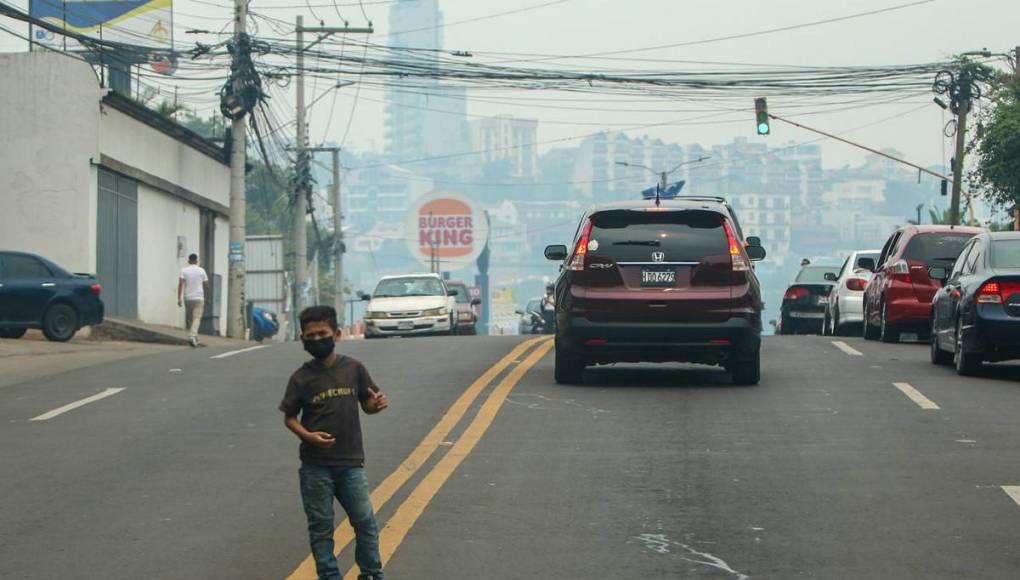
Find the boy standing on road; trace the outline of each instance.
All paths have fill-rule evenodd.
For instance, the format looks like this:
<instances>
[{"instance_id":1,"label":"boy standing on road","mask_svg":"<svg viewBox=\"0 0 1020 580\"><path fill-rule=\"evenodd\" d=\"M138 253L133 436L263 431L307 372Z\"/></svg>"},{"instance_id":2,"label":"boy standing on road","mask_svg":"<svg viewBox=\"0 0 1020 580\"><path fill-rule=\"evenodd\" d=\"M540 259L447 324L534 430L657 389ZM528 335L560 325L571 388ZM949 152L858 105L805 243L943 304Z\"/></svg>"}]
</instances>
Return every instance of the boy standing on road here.
<instances>
[{"instance_id":1,"label":"boy standing on road","mask_svg":"<svg viewBox=\"0 0 1020 580\"><path fill-rule=\"evenodd\" d=\"M322 580L339 580L341 576L334 553L334 497L339 500L355 532L356 539L355 560L361 571L358 580L384 580L379 549L379 534L364 471L364 454L358 406L367 414L374 414L388 408L388 399L373 382L367 370L360 362L335 352L335 340L340 337L336 311L330 306L313 306L300 313L301 335L305 350L314 358L292 374L279 408L285 415L285 425L301 439L300 452L301 466L299 470L301 494L308 523L309 536L318 576Z\"/></svg>"},{"instance_id":2,"label":"boy standing on road","mask_svg":"<svg viewBox=\"0 0 1020 580\"><path fill-rule=\"evenodd\" d=\"M198 255L193 253L188 258L189 265L182 269L179 277L178 292L178 306L185 306L186 327L189 333L189 343L194 347L199 347L198 332L204 310L205 297L208 290L208 277L206 271L198 265Z\"/></svg>"}]
</instances>

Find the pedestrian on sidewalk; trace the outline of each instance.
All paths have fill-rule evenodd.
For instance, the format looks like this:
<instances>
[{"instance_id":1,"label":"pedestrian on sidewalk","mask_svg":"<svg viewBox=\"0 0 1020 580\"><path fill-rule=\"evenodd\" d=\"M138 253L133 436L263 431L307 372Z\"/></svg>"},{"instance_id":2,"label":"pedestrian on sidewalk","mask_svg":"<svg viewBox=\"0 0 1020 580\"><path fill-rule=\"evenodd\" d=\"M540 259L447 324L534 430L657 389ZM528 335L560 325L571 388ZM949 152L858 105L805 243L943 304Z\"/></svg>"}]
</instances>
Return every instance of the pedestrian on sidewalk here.
<instances>
[{"instance_id":1,"label":"pedestrian on sidewalk","mask_svg":"<svg viewBox=\"0 0 1020 580\"><path fill-rule=\"evenodd\" d=\"M194 347L199 347L198 334L199 327L204 311L205 298L208 291L208 277L206 271L198 265L198 255L193 253L188 258L189 265L181 270L177 292L178 298L178 306L185 306L185 324L189 334L189 343Z\"/></svg>"},{"instance_id":2,"label":"pedestrian on sidewalk","mask_svg":"<svg viewBox=\"0 0 1020 580\"><path fill-rule=\"evenodd\" d=\"M338 499L355 532L355 560L360 570L359 580L384 580L379 547L379 531L370 497L368 482L364 472L364 455L359 408L367 414L376 414L388 407L388 398L374 383L367 370L358 360L335 353L335 342L341 336L335 309L328 306L314 306L304 310L299 317L303 347L313 358L293 373L278 409L285 414L285 424L300 440L300 490L307 519L311 547L319 580L338 580L342 578L334 552L334 498Z\"/></svg>"}]
</instances>

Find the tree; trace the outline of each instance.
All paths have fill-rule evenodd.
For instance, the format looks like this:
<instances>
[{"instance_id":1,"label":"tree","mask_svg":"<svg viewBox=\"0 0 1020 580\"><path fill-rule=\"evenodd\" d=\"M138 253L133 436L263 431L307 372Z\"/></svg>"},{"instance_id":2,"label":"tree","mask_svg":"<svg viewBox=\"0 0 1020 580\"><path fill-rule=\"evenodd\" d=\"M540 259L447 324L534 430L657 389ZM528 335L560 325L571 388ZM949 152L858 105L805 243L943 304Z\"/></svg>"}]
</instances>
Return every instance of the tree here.
<instances>
[{"instance_id":1,"label":"tree","mask_svg":"<svg viewBox=\"0 0 1020 580\"><path fill-rule=\"evenodd\" d=\"M1000 73L991 83L991 107L985 109L979 117L977 136L970 147L977 152L977 167L971 174L972 182L978 186L982 196L992 204L1000 208L1010 210L1020 204L1020 128L1020 80Z\"/></svg>"}]
</instances>

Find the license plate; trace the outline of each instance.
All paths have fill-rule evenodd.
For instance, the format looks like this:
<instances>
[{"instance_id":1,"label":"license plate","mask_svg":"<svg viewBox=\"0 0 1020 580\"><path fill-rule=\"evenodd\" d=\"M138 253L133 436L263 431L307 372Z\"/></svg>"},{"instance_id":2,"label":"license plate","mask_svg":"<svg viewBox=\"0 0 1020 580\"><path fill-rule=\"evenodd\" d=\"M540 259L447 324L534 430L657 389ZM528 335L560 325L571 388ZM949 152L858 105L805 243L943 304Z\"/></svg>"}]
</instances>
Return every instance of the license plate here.
<instances>
[{"instance_id":1,"label":"license plate","mask_svg":"<svg viewBox=\"0 0 1020 580\"><path fill-rule=\"evenodd\" d=\"M398 330L414 330L414 325L413 321L402 321L398 323Z\"/></svg>"},{"instance_id":2,"label":"license plate","mask_svg":"<svg viewBox=\"0 0 1020 580\"><path fill-rule=\"evenodd\" d=\"M673 269L646 269L641 270L641 285L655 287L671 287L676 285L676 271Z\"/></svg>"}]
</instances>

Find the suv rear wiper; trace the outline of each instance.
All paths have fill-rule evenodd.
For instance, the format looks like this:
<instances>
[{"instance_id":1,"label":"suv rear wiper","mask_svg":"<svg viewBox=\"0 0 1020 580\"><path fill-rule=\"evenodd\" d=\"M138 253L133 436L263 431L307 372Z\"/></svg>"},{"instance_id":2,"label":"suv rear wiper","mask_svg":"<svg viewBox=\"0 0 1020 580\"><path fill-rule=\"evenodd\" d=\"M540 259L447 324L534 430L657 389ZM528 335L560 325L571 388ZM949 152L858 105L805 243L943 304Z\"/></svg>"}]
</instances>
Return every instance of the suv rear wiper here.
<instances>
[{"instance_id":1,"label":"suv rear wiper","mask_svg":"<svg viewBox=\"0 0 1020 580\"><path fill-rule=\"evenodd\" d=\"M623 245L646 246L661 246L661 242L657 240L649 240L645 241L633 240L626 241L613 242L613 245Z\"/></svg>"}]
</instances>

